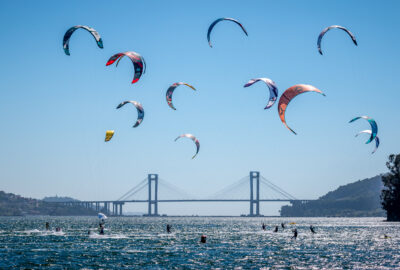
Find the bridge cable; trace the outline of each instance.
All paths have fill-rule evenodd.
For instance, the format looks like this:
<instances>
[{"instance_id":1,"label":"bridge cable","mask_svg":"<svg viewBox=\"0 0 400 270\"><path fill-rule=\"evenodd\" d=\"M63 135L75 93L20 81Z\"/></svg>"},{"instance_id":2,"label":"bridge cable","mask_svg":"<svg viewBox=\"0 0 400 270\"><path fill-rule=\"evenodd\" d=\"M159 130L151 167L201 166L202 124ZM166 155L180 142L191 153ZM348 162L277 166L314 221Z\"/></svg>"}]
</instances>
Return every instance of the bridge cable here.
<instances>
[{"instance_id":1,"label":"bridge cable","mask_svg":"<svg viewBox=\"0 0 400 270\"><path fill-rule=\"evenodd\" d=\"M285 191L273 183L262 176L260 174L261 182L269 186L270 188L279 193L285 197L289 199L297 200L297 198Z\"/></svg>"},{"instance_id":2,"label":"bridge cable","mask_svg":"<svg viewBox=\"0 0 400 270\"><path fill-rule=\"evenodd\" d=\"M159 182L160 186L163 186L167 188L181 196L188 198L192 198L196 196L193 195L188 193L182 189L174 185L163 179L159 178Z\"/></svg>"},{"instance_id":3,"label":"bridge cable","mask_svg":"<svg viewBox=\"0 0 400 270\"><path fill-rule=\"evenodd\" d=\"M129 193L128 199L129 197L132 201L133 200L132 196L133 196L144 189L144 188L148 186L148 185L149 184L145 183L135 191L130 194Z\"/></svg>"},{"instance_id":4,"label":"bridge cable","mask_svg":"<svg viewBox=\"0 0 400 270\"><path fill-rule=\"evenodd\" d=\"M243 177L237 181L211 195L206 198L210 199L220 197L229 193L233 190L239 186L244 184L245 181L248 181L248 176L244 176L246 177Z\"/></svg>"},{"instance_id":5,"label":"bridge cable","mask_svg":"<svg viewBox=\"0 0 400 270\"><path fill-rule=\"evenodd\" d=\"M117 200L118 201L120 201L124 199L125 197L130 197L130 195L128 196L127 195L132 192L145 182L148 179L146 178L144 179L135 186L132 188Z\"/></svg>"}]
</instances>

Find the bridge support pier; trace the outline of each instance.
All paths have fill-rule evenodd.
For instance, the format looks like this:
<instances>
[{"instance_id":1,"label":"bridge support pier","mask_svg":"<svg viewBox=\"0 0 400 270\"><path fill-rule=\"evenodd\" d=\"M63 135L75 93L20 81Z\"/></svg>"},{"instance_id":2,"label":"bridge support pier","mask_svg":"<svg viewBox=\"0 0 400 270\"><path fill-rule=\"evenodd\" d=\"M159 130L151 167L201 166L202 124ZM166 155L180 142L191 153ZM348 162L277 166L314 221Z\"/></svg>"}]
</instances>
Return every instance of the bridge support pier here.
<instances>
[{"instance_id":1,"label":"bridge support pier","mask_svg":"<svg viewBox=\"0 0 400 270\"><path fill-rule=\"evenodd\" d=\"M260 173L257 171L251 171L249 176L250 184L250 211L249 216L260 216L260 198L259 194L260 188ZM254 187L254 180L256 183L256 195L254 199L254 191L253 193ZM254 205L256 209L256 213L254 213Z\"/></svg>"},{"instance_id":2,"label":"bridge support pier","mask_svg":"<svg viewBox=\"0 0 400 270\"><path fill-rule=\"evenodd\" d=\"M148 216L158 216L158 174L148 174ZM154 182L154 191L152 192L153 189L151 188L153 187L152 182ZM153 211L152 212L152 207L155 210ZM154 196L153 195L154 192Z\"/></svg>"},{"instance_id":3,"label":"bridge support pier","mask_svg":"<svg viewBox=\"0 0 400 270\"><path fill-rule=\"evenodd\" d=\"M122 211L123 213L122 209L124 202L114 201L112 203L112 213L110 213L114 216L122 216Z\"/></svg>"}]
</instances>

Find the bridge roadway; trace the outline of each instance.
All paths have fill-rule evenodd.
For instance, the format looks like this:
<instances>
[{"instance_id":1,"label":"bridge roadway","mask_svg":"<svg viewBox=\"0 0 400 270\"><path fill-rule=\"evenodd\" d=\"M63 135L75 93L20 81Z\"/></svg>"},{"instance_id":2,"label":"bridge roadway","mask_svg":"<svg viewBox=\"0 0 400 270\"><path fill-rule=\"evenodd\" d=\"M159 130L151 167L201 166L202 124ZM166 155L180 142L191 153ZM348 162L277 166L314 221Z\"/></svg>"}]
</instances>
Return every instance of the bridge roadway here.
<instances>
[{"instance_id":1,"label":"bridge roadway","mask_svg":"<svg viewBox=\"0 0 400 270\"><path fill-rule=\"evenodd\" d=\"M79 205L80 206L98 211L105 211L108 215L119 216L123 216L122 206L127 203L149 203L149 211L147 216L158 216L158 203L170 203L193 202L246 202L253 203L257 205L257 212L254 214L251 210L249 216L260 216L259 207L259 202L291 202L289 203L297 202L306 203L313 200L285 199L256 199L252 200L248 199L183 199L161 200L158 199L157 201L153 200L123 200L117 201L113 200L99 201L82 201L60 202L56 202L64 205L75 206ZM151 204L155 205L154 206L153 214Z\"/></svg>"},{"instance_id":2,"label":"bridge roadway","mask_svg":"<svg viewBox=\"0 0 400 270\"><path fill-rule=\"evenodd\" d=\"M252 200L248 199L180 199L166 200L158 199L157 202L249 202ZM132 203L138 202L139 203L147 203L150 201L148 200L116 200L118 201L112 200L108 200L104 201L81 201L61 202L57 202L55 203L70 204L79 204L77 205L88 203L113 203L117 204ZM296 202L294 201L305 202L312 201L315 199L260 199L257 201L264 202ZM150 200L153 201L155 200Z\"/></svg>"},{"instance_id":3,"label":"bridge roadway","mask_svg":"<svg viewBox=\"0 0 400 270\"><path fill-rule=\"evenodd\" d=\"M289 203L299 202L304 203L312 200L297 199L275 185L269 182L266 182L269 188L280 194L284 199L260 199L260 182L269 180L260 180L260 173L257 171L250 171L249 178L250 192L249 199L163 199L158 199L158 189L159 183L158 174L149 174L147 180L147 185L144 180L124 195L118 200L86 201L60 202L61 204L75 206L73 205L78 205L98 211L102 211L109 215L122 215L123 211L122 210L123 205L127 203L148 203L148 212L147 216L158 216L158 203L204 202L248 202L250 206L249 216L260 216L260 202L291 202ZM147 186L148 190L148 195L147 199L135 200L127 200Z\"/></svg>"}]
</instances>

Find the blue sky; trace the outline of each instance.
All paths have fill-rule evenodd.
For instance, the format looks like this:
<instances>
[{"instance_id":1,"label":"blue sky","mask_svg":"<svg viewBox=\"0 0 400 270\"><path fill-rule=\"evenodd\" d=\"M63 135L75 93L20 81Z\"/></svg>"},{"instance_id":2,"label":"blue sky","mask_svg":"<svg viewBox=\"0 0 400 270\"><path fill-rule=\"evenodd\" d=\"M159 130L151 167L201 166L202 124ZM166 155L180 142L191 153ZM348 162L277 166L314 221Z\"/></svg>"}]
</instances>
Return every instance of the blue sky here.
<instances>
[{"instance_id":1,"label":"blue sky","mask_svg":"<svg viewBox=\"0 0 400 270\"><path fill-rule=\"evenodd\" d=\"M264 176L298 198L316 198L341 185L385 172L385 164L388 154L400 152L398 116L400 92L395 81L400 70L398 65L400 37L396 30L400 27L399 2L353 1L194 1L0 1L1 78L0 121L2 128L0 135L0 189L35 198L58 194L87 200L116 199L150 173L154 173L187 191L200 195L212 193L247 175L250 170L259 170ZM278 116L276 105L268 110L263 110L268 98L268 89L261 82L248 88L242 88L248 79L266 76L275 81L280 93L291 86L302 83L314 85L325 93L326 97L313 93L300 95L288 107L286 121L299 135L294 135L283 126ZM117 67L104 65L113 53L130 50L138 52L146 58L147 70L138 83L132 85L133 66L126 58ZM374 146L365 144L367 137L354 138L354 134L369 127L367 121L347 122L358 115L369 115L378 122L381 147L371 156ZM93 26L103 38L104 49L99 49L91 36L83 30L76 31L70 41L70 56L64 55L61 39L68 28L77 24ZM237 214L247 210L248 206L227 205L219 207L197 205L180 210L192 213ZM350 38L341 30L331 30L325 37L322 44L324 56L319 55L316 44L318 35L323 28L335 24L345 26L356 36L359 46L354 46ZM234 23L224 22L217 25L212 34L213 48L208 47L206 36L208 25L219 17L232 17L240 21L250 34L247 38ZM137 100L144 106L145 119L138 128L132 128L136 115L134 108L114 109L123 100ZM196 86L196 93L183 86L176 90L174 97L176 112L167 107L165 93L169 85L179 80ZM181 133L192 133L201 141L201 151L193 161L194 146L190 140L173 141ZM116 133L111 143L103 143L106 129L115 129ZM176 209L172 206L163 206L162 211L173 214Z\"/></svg>"}]
</instances>

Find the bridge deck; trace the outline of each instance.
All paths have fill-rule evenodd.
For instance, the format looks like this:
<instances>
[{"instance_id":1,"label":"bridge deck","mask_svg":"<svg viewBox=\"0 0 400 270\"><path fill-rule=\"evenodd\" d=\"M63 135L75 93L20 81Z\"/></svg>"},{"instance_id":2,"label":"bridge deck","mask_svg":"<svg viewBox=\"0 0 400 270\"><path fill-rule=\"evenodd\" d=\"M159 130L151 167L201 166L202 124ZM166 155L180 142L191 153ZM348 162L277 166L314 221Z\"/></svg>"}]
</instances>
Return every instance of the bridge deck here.
<instances>
[{"instance_id":1,"label":"bridge deck","mask_svg":"<svg viewBox=\"0 0 400 270\"><path fill-rule=\"evenodd\" d=\"M160 200L159 198L158 202L250 202L250 200L248 199L186 199L164 200ZM117 203L115 204L122 203L146 203L150 201L148 200L127 200L115 201L112 200L108 201L82 201L60 202L55 202L58 203L71 203L75 204L88 203ZM298 199L294 200L284 199L259 199L260 202L292 202L299 201L303 202L312 201L315 199Z\"/></svg>"}]
</instances>

